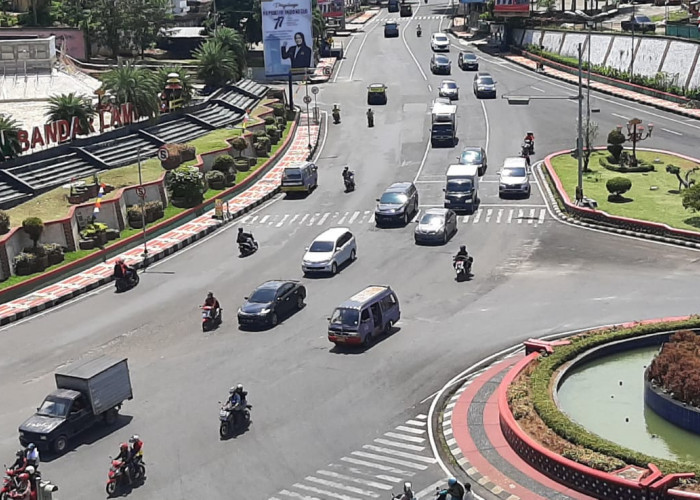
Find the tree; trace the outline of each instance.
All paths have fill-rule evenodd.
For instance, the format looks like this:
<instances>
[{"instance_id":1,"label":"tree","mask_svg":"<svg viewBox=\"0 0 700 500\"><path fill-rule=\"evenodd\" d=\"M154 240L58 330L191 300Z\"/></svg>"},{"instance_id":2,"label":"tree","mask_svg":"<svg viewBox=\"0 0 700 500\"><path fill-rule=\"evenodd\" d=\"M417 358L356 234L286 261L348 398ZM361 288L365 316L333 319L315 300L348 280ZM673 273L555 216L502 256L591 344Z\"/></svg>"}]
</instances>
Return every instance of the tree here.
<instances>
[{"instance_id":1,"label":"tree","mask_svg":"<svg viewBox=\"0 0 700 500\"><path fill-rule=\"evenodd\" d=\"M95 116L96 112L92 106L90 99L84 96L79 96L74 93L51 96L48 102L48 111L46 114L50 121L54 121L65 120L72 124L73 117L77 117L82 133L88 134L90 130L90 126L89 119Z\"/></svg>"},{"instance_id":2,"label":"tree","mask_svg":"<svg viewBox=\"0 0 700 500\"><path fill-rule=\"evenodd\" d=\"M86 0L63 0L61 1L53 1L51 6L50 15L53 20L60 25L81 29L85 38L86 52L88 59L91 57L91 50L92 42L96 37L95 31L97 26L93 19L92 11L86 8Z\"/></svg>"},{"instance_id":3,"label":"tree","mask_svg":"<svg viewBox=\"0 0 700 500\"><path fill-rule=\"evenodd\" d=\"M682 201L683 207L687 210L691 210L692 212L696 212L700 211L700 184L697 184L690 187L683 192L682 197Z\"/></svg>"},{"instance_id":4,"label":"tree","mask_svg":"<svg viewBox=\"0 0 700 500\"><path fill-rule=\"evenodd\" d=\"M192 84L192 80L188 72L180 65L174 66L160 67L156 76L156 85L160 92L165 88L168 78L168 74L173 73L177 73L179 77L182 88L182 92L183 104L186 105L191 101L193 91Z\"/></svg>"},{"instance_id":5,"label":"tree","mask_svg":"<svg viewBox=\"0 0 700 500\"><path fill-rule=\"evenodd\" d=\"M163 29L169 26L172 21L171 5L170 0L119 0L125 2L125 6L126 16L129 20L128 29L134 47L138 49L141 57L143 59L145 50L155 45Z\"/></svg>"},{"instance_id":6,"label":"tree","mask_svg":"<svg viewBox=\"0 0 700 500\"><path fill-rule=\"evenodd\" d=\"M238 157L240 157L242 153L248 146L248 144L244 137L238 136L231 141L231 146L234 150L238 152Z\"/></svg>"},{"instance_id":7,"label":"tree","mask_svg":"<svg viewBox=\"0 0 700 500\"><path fill-rule=\"evenodd\" d=\"M208 40L195 50L193 54L198 63L199 67L197 71L197 76L204 81L206 85L215 86L222 86L237 76L237 69L234 55L232 51L226 48L218 41L212 40Z\"/></svg>"},{"instance_id":8,"label":"tree","mask_svg":"<svg viewBox=\"0 0 700 500\"><path fill-rule=\"evenodd\" d=\"M626 140L625 136L618 129L613 129L608 135L607 140L608 144L607 149L610 153L612 157L614 163L619 163L623 149L622 145Z\"/></svg>"},{"instance_id":9,"label":"tree","mask_svg":"<svg viewBox=\"0 0 700 500\"><path fill-rule=\"evenodd\" d=\"M113 57L118 57L121 53L123 47L124 33L128 31L128 15L125 9L126 3L112 0L93 0L90 5L92 18L95 22L95 36L99 42L110 49Z\"/></svg>"},{"instance_id":10,"label":"tree","mask_svg":"<svg viewBox=\"0 0 700 500\"><path fill-rule=\"evenodd\" d=\"M33 247L36 248L40 237L44 229L44 225L41 219L36 217L29 217L22 221L22 227L24 231L29 237L33 243Z\"/></svg>"},{"instance_id":11,"label":"tree","mask_svg":"<svg viewBox=\"0 0 700 500\"><path fill-rule=\"evenodd\" d=\"M587 120L583 132L584 145L583 156L583 172L589 172L589 163L590 157L594 149L594 145L598 135L598 127L597 123L589 120Z\"/></svg>"},{"instance_id":12,"label":"tree","mask_svg":"<svg viewBox=\"0 0 700 500\"><path fill-rule=\"evenodd\" d=\"M685 176L685 181L680 174L681 168L670 164L666 166L666 172L676 176L679 182L679 186L678 191L680 192L683 187L687 189L691 187L695 183L695 179L690 179L690 177L695 171L700 170L700 167L695 167L686 171Z\"/></svg>"},{"instance_id":13,"label":"tree","mask_svg":"<svg viewBox=\"0 0 700 500\"><path fill-rule=\"evenodd\" d=\"M545 8L547 13L552 13L555 9L557 0L538 0L538 6Z\"/></svg>"},{"instance_id":14,"label":"tree","mask_svg":"<svg viewBox=\"0 0 700 500\"><path fill-rule=\"evenodd\" d=\"M235 79L239 79L243 74L247 66L247 62L246 58L247 52L245 41L241 35L232 29L223 27L217 30L213 36L212 40L220 42L223 47L229 50L233 53L234 59L236 66L236 74Z\"/></svg>"},{"instance_id":15,"label":"tree","mask_svg":"<svg viewBox=\"0 0 700 500\"><path fill-rule=\"evenodd\" d=\"M151 71L143 68L134 67L129 62L103 74L103 88L110 94L117 104L131 103L135 108L139 116L153 117L158 115L160 108L159 95L162 90L158 88L156 79Z\"/></svg>"},{"instance_id":16,"label":"tree","mask_svg":"<svg viewBox=\"0 0 700 500\"><path fill-rule=\"evenodd\" d=\"M625 177L615 177L610 179L606 183L606 188L613 198L621 199L622 195L630 190L632 186L631 180Z\"/></svg>"},{"instance_id":17,"label":"tree","mask_svg":"<svg viewBox=\"0 0 700 500\"><path fill-rule=\"evenodd\" d=\"M11 117L12 116L0 114L0 161L4 161L17 157L22 151L22 147L18 139L18 132L20 129L20 124Z\"/></svg>"}]
</instances>

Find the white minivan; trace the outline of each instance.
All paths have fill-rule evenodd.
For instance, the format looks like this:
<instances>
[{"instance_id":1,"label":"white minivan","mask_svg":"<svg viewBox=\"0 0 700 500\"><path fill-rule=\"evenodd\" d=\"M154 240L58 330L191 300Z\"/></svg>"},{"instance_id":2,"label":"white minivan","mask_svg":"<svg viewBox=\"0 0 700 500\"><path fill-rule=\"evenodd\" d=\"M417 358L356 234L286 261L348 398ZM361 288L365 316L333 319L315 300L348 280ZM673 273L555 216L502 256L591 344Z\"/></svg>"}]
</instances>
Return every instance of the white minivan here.
<instances>
[{"instance_id":1,"label":"white minivan","mask_svg":"<svg viewBox=\"0 0 700 500\"><path fill-rule=\"evenodd\" d=\"M329 272L334 276L337 272L339 267L345 263L354 261L356 257L357 247L355 238L348 228L330 228L324 232L315 239L307 249L302 261L302 271L306 274L325 272Z\"/></svg>"}]
</instances>

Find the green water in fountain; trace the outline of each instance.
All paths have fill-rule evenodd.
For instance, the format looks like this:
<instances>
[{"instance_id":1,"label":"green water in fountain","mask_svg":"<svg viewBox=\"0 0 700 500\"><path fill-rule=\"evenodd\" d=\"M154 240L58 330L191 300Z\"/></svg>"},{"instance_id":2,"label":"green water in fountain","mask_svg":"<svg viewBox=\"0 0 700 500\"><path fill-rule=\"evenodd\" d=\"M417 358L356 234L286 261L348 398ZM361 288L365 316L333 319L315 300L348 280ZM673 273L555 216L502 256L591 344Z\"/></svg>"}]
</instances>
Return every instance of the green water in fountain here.
<instances>
[{"instance_id":1,"label":"green water in fountain","mask_svg":"<svg viewBox=\"0 0 700 500\"><path fill-rule=\"evenodd\" d=\"M611 355L581 366L571 373L561 386L558 393L560 407L570 418L597 435L622 446L660 458L700 463L700 436L684 430L665 421L644 404L644 371L658 351L656 346Z\"/></svg>"}]
</instances>

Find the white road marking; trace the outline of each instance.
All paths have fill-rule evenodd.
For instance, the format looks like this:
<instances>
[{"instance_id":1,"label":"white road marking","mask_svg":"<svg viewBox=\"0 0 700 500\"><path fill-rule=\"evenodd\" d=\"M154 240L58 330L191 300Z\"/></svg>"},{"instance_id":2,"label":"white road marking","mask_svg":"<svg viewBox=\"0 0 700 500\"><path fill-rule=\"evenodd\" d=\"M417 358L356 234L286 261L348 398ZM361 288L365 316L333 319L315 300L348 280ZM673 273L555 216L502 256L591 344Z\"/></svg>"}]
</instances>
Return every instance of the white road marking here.
<instances>
[{"instance_id":1,"label":"white road marking","mask_svg":"<svg viewBox=\"0 0 700 500\"><path fill-rule=\"evenodd\" d=\"M429 84L428 83L428 88L431 93L432 93L433 90L431 85Z\"/></svg>"},{"instance_id":2,"label":"white road marking","mask_svg":"<svg viewBox=\"0 0 700 500\"><path fill-rule=\"evenodd\" d=\"M283 490L278 493L285 496L287 496L303 500L320 500L318 498L299 494L299 493L286 490Z\"/></svg>"},{"instance_id":3,"label":"white road marking","mask_svg":"<svg viewBox=\"0 0 700 500\"><path fill-rule=\"evenodd\" d=\"M300 219L299 224L299 225L303 224L305 220L309 217L309 214L306 214Z\"/></svg>"},{"instance_id":4,"label":"white road marking","mask_svg":"<svg viewBox=\"0 0 700 500\"><path fill-rule=\"evenodd\" d=\"M662 128L660 129L667 132L678 136L682 136L683 134L666 128Z\"/></svg>"},{"instance_id":5,"label":"white road marking","mask_svg":"<svg viewBox=\"0 0 700 500\"><path fill-rule=\"evenodd\" d=\"M402 434L392 432L388 432L383 435L396 439L400 439L405 441L417 443L421 443L425 441L425 438L410 436Z\"/></svg>"},{"instance_id":6,"label":"white road marking","mask_svg":"<svg viewBox=\"0 0 700 500\"><path fill-rule=\"evenodd\" d=\"M533 86L531 86L532 89L540 92L545 93L546 91L537 87Z\"/></svg>"},{"instance_id":7,"label":"white road marking","mask_svg":"<svg viewBox=\"0 0 700 500\"><path fill-rule=\"evenodd\" d=\"M416 416L416 418L421 420L425 420L427 419L427 415L424 414L420 414Z\"/></svg>"},{"instance_id":8,"label":"white road marking","mask_svg":"<svg viewBox=\"0 0 700 500\"><path fill-rule=\"evenodd\" d=\"M348 221L349 224L352 224L359 215L360 213L360 211L355 211L351 217Z\"/></svg>"},{"instance_id":9,"label":"white road marking","mask_svg":"<svg viewBox=\"0 0 700 500\"><path fill-rule=\"evenodd\" d=\"M239 224L245 224L253 217L250 215L246 215L238 221L236 222Z\"/></svg>"},{"instance_id":10,"label":"white road marking","mask_svg":"<svg viewBox=\"0 0 700 500\"><path fill-rule=\"evenodd\" d=\"M295 221L299 216L298 214L295 214L292 219L291 218L290 224L293 224Z\"/></svg>"},{"instance_id":11,"label":"white road marking","mask_svg":"<svg viewBox=\"0 0 700 500\"><path fill-rule=\"evenodd\" d=\"M518 212L518 217L517 215L518 220L518 224L521 224L523 220L524 213L522 209L521 208Z\"/></svg>"},{"instance_id":12,"label":"white road marking","mask_svg":"<svg viewBox=\"0 0 700 500\"><path fill-rule=\"evenodd\" d=\"M411 50L406 40L405 36L409 25L414 18L421 6L419 5L415 12L413 16L411 16L404 26L403 31L402 29L401 37L405 47L425 81L427 81L427 77L417 59L414 54Z\"/></svg>"},{"instance_id":13,"label":"white road marking","mask_svg":"<svg viewBox=\"0 0 700 500\"><path fill-rule=\"evenodd\" d=\"M393 467L385 465L349 457L342 457L341 460L350 463L367 467L373 468L387 472L393 473L402 476L412 476L416 473L407 471ZM362 453L363 452L352 452L359 455L356 456L369 455L371 456L367 457L363 458L370 458L374 457L374 455Z\"/></svg>"},{"instance_id":14,"label":"white road marking","mask_svg":"<svg viewBox=\"0 0 700 500\"><path fill-rule=\"evenodd\" d=\"M508 218L507 223L510 224L512 220L514 211L512 208L509 212L509 214Z\"/></svg>"},{"instance_id":15,"label":"white road marking","mask_svg":"<svg viewBox=\"0 0 700 500\"><path fill-rule=\"evenodd\" d=\"M327 219L330 215L330 212L326 212L321 218L317 224L317 225L321 225L324 224Z\"/></svg>"},{"instance_id":16,"label":"white road marking","mask_svg":"<svg viewBox=\"0 0 700 500\"><path fill-rule=\"evenodd\" d=\"M486 216L485 222L489 223L492 215L493 209L488 209L486 215Z\"/></svg>"},{"instance_id":17,"label":"white road marking","mask_svg":"<svg viewBox=\"0 0 700 500\"><path fill-rule=\"evenodd\" d=\"M358 498L340 494L305 485L296 482L293 486L296 488L307 491L322 495L326 495L330 497L339 499L340 500L362 500Z\"/></svg>"},{"instance_id":18,"label":"white road marking","mask_svg":"<svg viewBox=\"0 0 700 500\"><path fill-rule=\"evenodd\" d=\"M478 223L482 214L483 210L480 208L479 208L476 213L473 222L474 224Z\"/></svg>"},{"instance_id":19,"label":"white road marking","mask_svg":"<svg viewBox=\"0 0 700 500\"><path fill-rule=\"evenodd\" d=\"M485 129L486 135L485 146L484 148L488 157L489 152L490 132L490 126L487 112L484 101L480 100L485 122Z\"/></svg>"},{"instance_id":20,"label":"white road marking","mask_svg":"<svg viewBox=\"0 0 700 500\"><path fill-rule=\"evenodd\" d=\"M530 212L528 220L528 224L532 224L534 221L536 217L535 216L535 209L530 209Z\"/></svg>"},{"instance_id":21,"label":"white road marking","mask_svg":"<svg viewBox=\"0 0 700 500\"><path fill-rule=\"evenodd\" d=\"M394 464L418 470L426 470L428 466L418 464L411 462L390 457L357 451L350 453L353 455L361 457Z\"/></svg>"},{"instance_id":22,"label":"white road marking","mask_svg":"<svg viewBox=\"0 0 700 500\"><path fill-rule=\"evenodd\" d=\"M333 81L334 84L337 80L338 76L340 72L340 68L341 68L345 58L341 58L336 69ZM356 38L357 37L352 37L350 41L347 46L344 47L344 53L346 53L350 47L350 46Z\"/></svg>"},{"instance_id":23,"label":"white road marking","mask_svg":"<svg viewBox=\"0 0 700 500\"><path fill-rule=\"evenodd\" d=\"M371 29L366 32L364 37L361 43L350 71L349 79L351 82L357 64L363 48L366 42L369 37L369 33L375 29L380 23L376 23Z\"/></svg>"},{"instance_id":24,"label":"white road marking","mask_svg":"<svg viewBox=\"0 0 700 500\"><path fill-rule=\"evenodd\" d=\"M309 220L307 226L312 226L317 218L320 216L320 213L315 213L317 214L313 214Z\"/></svg>"},{"instance_id":25,"label":"white road marking","mask_svg":"<svg viewBox=\"0 0 700 500\"><path fill-rule=\"evenodd\" d=\"M313 476L308 476L304 479L310 482L324 486L346 491L350 493L353 493L374 498L379 498L379 494L368 490L364 490L353 486L348 486L342 483L337 482L323 479L317 478Z\"/></svg>"},{"instance_id":26,"label":"white road marking","mask_svg":"<svg viewBox=\"0 0 700 500\"><path fill-rule=\"evenodd\" d=\"M250 220L249 223L255 223L259 216L255 215L257 216L253 216Z\"/></svg>"},{"instance_id":27,"label":"white road marking","mask_svg":"<svg viewBox=\"0 0 700 500\"><path fill-rule=\"evenodd\" d=\"M427 457L410 453L398 451L392 449L370 445L363 445L363 449L366 449L371 451L385 454L407 459L414 460L425 463L431 464L435 463L435 459L431 457Z\"/></svg>"},{"instance_id":28,"label":"white road marking","mask_svg":"<svg viewBox=\"0 0 700 500\"><path fill-rule=\"evenodd\" d=\"M288 214L285 214L281 220L281 221L276 224L276 227L281 227L289 216Z\"/></svg>"},{"instance_id":29,"label":"white road marking","mask_svg":"<svg viewBox=\"0 0 700 500\"><path fill-rule=\"evenodd\" d=\"M329 471L320 470L316 472L318 475L322 475L356 483L361 484L383 490L388 490L392 488L392 486L374 481L362 479L344 475Z\"/></svg>"},{"instance_id":30,"label":"white road marking","mask_svg":"<svg viewBox=\"0 0 700 500\"><path fill-rule=\"evenodd\" d=\"M425 431L420 429L417 429L409 427L401 426L397 426L396 429L401 431L419 435L425 433Z\"/></svg>"},{"instance_id":31,"label":"white road marking","mask_svg":"<svg viewBox=\"0 0 700 500\"><path fill-rule=\"evenodd\" d=\"M441 485L445 484L448 481L444 480L436 481L436 482L415 494L416 499L419 500L429 495L433 495L436 489ZM480 496L476 498L481 498ZM474 493L471 494L474 495Z\"/></svg>"},{"instance_id":32,"label":"white road marking","mask_svg":"<svg viewBox=\"0 0 700 500\"><path fill-rule=\"evenodd\" d=\"M261 224L265 224L266 222L270 217L270 215L265 215L260 219L259 223Z\"/></svg>"},{"instance_id":33,"label":"white road marking","mask_svg":"<svg viewBox=\"0 0 700 500\"><path fill-rule=\"evenodd\" d=\"M501 223L502 213L503 215L503 209L499 209L497 214L496 223L499 224Z\"/></svg>"},{"instance_id":34,"label":"white road marking","mask_svg":"<svg viewBox=\"0 0 700 500\"><path fill-rule=\"evenodd\" d=\"M374 439L375 443L386 445L413 451L422 451L426 448L423 446L413 445L389 440L380 438Z\"/></svg>"},{"instance_id":35,"label":"white road marking","mask_svg":"<svg viewBox=\"0 0 700 500\"><path fill-rule=\"evenodd\" d=\"M416 182L419 178L422 170L425 164L426 160L431 144L430 140L428 140L427 143L425 151L418 170L413 182L416 183Z\"/></svg>"},{"instance_id":36,"label":"white road marking","mask_svg":"<svg viewBox=\"0 0 700 500\"><path fill-rule=\"evenodd\" d=\"M359 476L365 476L386 481L393 483L397 483L403 480L398 477L379 474L375 475L371 472L367 472L362 469L341 464L328 464L330 465L327 467L340 469L344 471L347 470Z\"/></svg>"},{"instance_id":37,"label":"white road marking","mask_svg":"<svg viewBox=\"0 0 700 500\"><path fill-rule=\"evenodd\" d=\"M544 223L546 212L546 210L541 208L539 217L538 222L540 224Z\"/></svg>"},{"instance_id":38,"label":"white road marking","mask_svg":"<svg viewBox=\"0 0 700 500\"><path fill-rule=\"evenodd\" d=\"M612 115L625 120L629 120L630 118L627 117L616 113L611 113Z\"/></svg>"},{"instance_id":39,"label":"white road marking","mask_svg":"<svg viewBox=\"0 0 700 500\"><path fill-rule=\"evenodd\" d=\"M339 225L342 225L344 222L349 213L350 212L346 212L341 218L338 222Z\"/></svg>"},{"instance_id":40,"label":"white road marking","mask_svg":"<svg viewBox=\"0 0 700 500\"><path fill-rule=\"evenodd\" d=\"M404 423L411 425L422 427L426 425L426 424L427 423L414 420L409 420Z\"/></svg>"}]
</instances>

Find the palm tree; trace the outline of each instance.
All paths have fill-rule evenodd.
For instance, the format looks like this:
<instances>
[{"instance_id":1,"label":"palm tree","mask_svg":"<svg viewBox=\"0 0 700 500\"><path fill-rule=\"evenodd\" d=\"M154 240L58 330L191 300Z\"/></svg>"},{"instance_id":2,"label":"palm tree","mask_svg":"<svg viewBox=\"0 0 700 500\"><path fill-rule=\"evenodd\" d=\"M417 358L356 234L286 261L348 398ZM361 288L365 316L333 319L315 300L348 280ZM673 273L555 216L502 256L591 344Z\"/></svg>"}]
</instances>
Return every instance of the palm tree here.
<instances>
[{"instance_id":1,"label":"palm tree","mask_svg":"<svg viewBox=\"0 0 700 500\"><path fill-rule=\"evenodd\" d=\"M245 41L239 33L230 28L223 27L218 29L214 34L212 40L221 42L222 45L233 53L237 68L236 71L236 79L240 78L247 66L247 59L246 61L247 51Z\"/></svg>"},{"instance_id":2,"label":"palm tree","mask_svg":"<svg viewBox=\"0 0 700 500\"><path fill-rule=\"evenodd\" d=\"M50 121L54 121L65 120L72 124L72 118L77 117L80 128L82 133L87 135L90 130L90 120L96 113L89 98L77 95L73 93L63 94L50 97L48 104L48 111L46 114Z\"/></svg>"},{"instance_id":3,"label":"palm tree","mask_svg":"<svg viewBox=\"0 0 700 500\"><path fill-rule=\"evenodd\" d=\"M187 105L191 101L193 89L190 76L182 66L176 65L177 66L160 67L156 76L157 84L158 89L164 89L168 79L168 74L173 73L177 73L181 82L182 88L183 105Z\"/></svg>"},{"instance_id":4,"label":"palm tree","mask_svg":"<svg viewBox=\"0 0 700 500\"><path fill-rule=\"evenodd\" d=\"M22 147L18 139L18 132L21 126L9 115L4 115L0 114L0 161L5 161L14 158L22 152Z\"/></svg>"},{"instance_id":5,"label":"palm tree","mask_svg":"<svg viewBox=\"0 0 700 500\"><path fill-rule=\"evenodd\" d=\"M223 86L229 81L241 76L237 74L237 67L234 53L223 45L220 41L212 40L208 40L198 47L193 54L199 65L197 76L210 86Z\"/></svg>"},{"instance_id":6,"label":"palm tree","mask_svg":"<svg viewBox=\"0 0 700 500\"><path fill-rule=\"evenodd\" d=\"M127 63L109 71L102 76L103 87L110 94L117 104L131 103L134 107L139 116L153 117L159 114L160 108L159 95L162 89L158 88L158 82L150 70L136 67L127 62Z\"/></svg>"}]
</instances>

